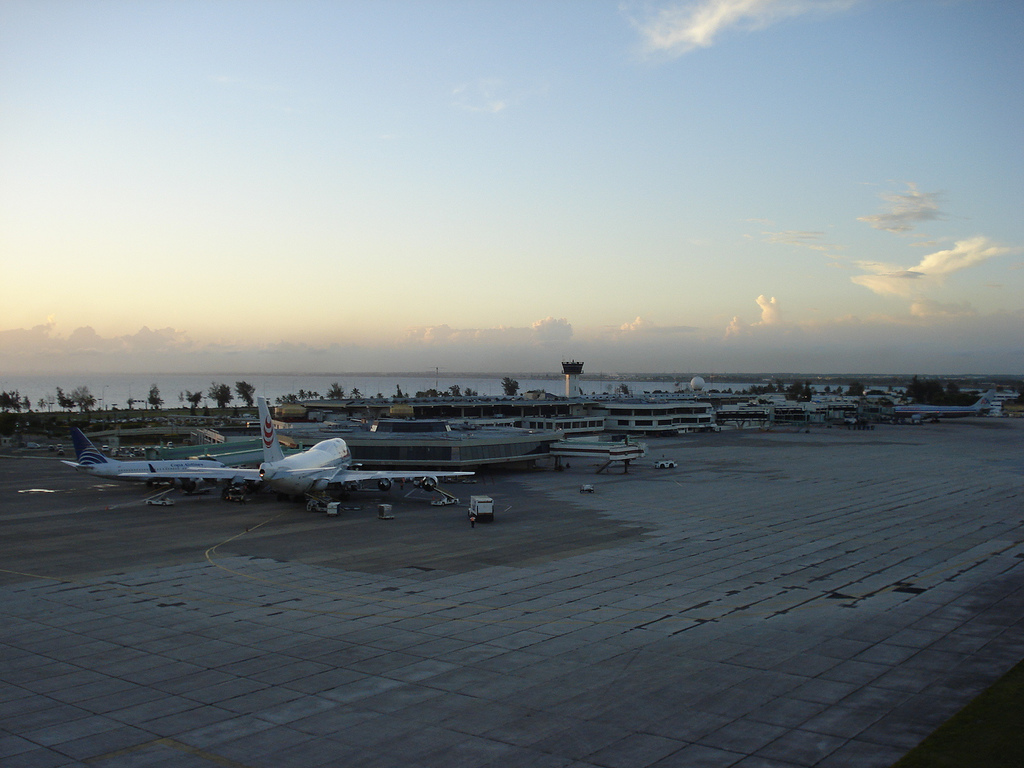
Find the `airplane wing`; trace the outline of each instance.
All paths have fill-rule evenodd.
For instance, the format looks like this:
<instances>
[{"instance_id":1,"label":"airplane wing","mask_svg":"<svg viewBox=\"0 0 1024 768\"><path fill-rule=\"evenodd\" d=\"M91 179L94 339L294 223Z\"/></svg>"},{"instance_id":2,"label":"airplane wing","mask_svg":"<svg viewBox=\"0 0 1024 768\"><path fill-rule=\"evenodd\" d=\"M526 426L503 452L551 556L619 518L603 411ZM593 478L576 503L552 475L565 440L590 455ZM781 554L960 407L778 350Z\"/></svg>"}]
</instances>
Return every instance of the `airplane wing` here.
<instances>
[{"instance_id":1,"label":"airplane wing","mask_svg":"<svg viewBox=\"0 0 1024 768\"><path fill-rule=\"evenodd\" d=\"M346 468L322 467L320 468L300 468L275 471L275 477L302 477L319 484L353 486L368 481L384 482L388 484L395 481L421 482L427 490L432 489L438 479L457 476L470 476L476 473L467 471L423 470L395 471L355 470Z\"/></svg>"},{"instance_id":2,"label":"airplane wing","mask_svg":"<svg viewBox=\"0 0 1024 768\"><path fill-rule=\"evenodd\" d=\"M411 480L428 477L433 478L463 476L471 476L476 473L465 471L427 470L418 470L402 472L396 471L380 471L344 469L337 472L333 480L341 482L358 482L370 480Z\"/></svg>"},{"instance_id":3,"label":"airplane wing","mask_svg":"<svg viewBox=\"0 0 1024 768\"><path fill-rule=\"evenodd\" d=\"M274 477L304 477L314 480L326 480L330 482L356 482L385 479L396 480L411 480L428 477L432 478L462 476L470 476L476 473L468 471L426 470L392 471L360 470L332 467L316 467L287 469L278 468L274 469ZM258 477L258 470L242 470L256 472Z\"/></svg>"},{"instance_id":4,"label":"airplane wing","mask_svg":"<svg viewBox=\"0 0 1024 768\"><path fill-rule=\"evenodd\" d=\"M177 470L156 472L120 472L117 477L144 479L142 478L165 478L203 480L220 480L236 482L247 481L257 481L261 479L258 469L235 468L227 467L219 468L213 467L193 468Z\"/></svg>"}]
</instances>

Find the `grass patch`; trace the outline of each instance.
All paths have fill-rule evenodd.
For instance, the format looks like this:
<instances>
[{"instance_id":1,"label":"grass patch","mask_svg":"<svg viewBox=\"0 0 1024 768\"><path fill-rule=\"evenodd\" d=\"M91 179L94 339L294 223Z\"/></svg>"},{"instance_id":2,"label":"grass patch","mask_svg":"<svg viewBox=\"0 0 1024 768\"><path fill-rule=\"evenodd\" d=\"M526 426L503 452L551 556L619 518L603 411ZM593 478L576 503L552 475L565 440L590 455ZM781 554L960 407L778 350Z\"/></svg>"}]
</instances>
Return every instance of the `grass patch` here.
<instances>
[{"instance_id":1,"label":"grass patch","mask_svg":"<svg viewBox=\"0 0 1024 768\"><path fill-rule=\"evenodd\" d=\"M988 689L982 693L895 764L892 768L1024 768L1024 662L1020 662Z\"/></svg>"}]
</instances>

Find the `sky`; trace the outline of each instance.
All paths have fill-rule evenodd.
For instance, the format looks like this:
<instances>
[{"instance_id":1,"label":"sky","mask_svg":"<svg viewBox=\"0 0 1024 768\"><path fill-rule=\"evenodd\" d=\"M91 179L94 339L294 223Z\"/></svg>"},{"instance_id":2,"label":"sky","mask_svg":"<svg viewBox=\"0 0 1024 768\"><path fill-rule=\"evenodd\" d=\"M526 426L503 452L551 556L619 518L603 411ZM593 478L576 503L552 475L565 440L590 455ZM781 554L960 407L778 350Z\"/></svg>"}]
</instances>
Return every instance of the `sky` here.
<instances>
[{"instance_id":1,"label":"sky","mask_svg":"<svg viewBox=\"0 0 1024 768\"><path fill-rule=\"evenodd\" d=\"M0 373L105 372L559 371L561 360L584 360L587 371L1024 374L1024 5L1017 0L731 0L543 2L255 0L1 0L0 10Z\"/></svg>"}]
</instances>

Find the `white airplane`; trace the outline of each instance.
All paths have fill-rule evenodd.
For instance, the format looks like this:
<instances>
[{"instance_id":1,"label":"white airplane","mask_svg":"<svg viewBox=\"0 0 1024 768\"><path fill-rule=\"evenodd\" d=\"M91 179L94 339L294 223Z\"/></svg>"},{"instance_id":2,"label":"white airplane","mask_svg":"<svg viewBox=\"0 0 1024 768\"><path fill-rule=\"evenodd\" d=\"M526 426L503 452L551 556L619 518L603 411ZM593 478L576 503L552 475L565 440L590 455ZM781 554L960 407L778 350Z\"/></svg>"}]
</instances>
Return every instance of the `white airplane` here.
<instances>
[{"instance_id":1,"label":"white airplane","mask_svg":"<svg viewBox=\"0 0 1024 768\"><path fill-rule=\"evenodd\" d=\"M265 398L257 397L259 410L264 461L258 471L259 478L272 489L282 494L305 495L323 494L331 490L356 490L363 482L375 480L381 490L387 491L395 480L410 480L427 492L436 489L439 476L467 476L475 473L443 470L425 472L421 470L410 472L351 470L351 453L344 439L333 438L322 441L301 453L285 456L279 443Z\"/></svg>"},{"instance_id":2,"label":"white airplane","mask_svg":"<svg viewBox=\"0 0 1024 768\"><path fill-rule=\"evenodd\" d=\"M139 460L124 461L108 458L76 426L70 430L77 460L76 462L65 460L63 463L94 476L126 481L165 482L176 482L188 493L194 492L199 486L198 478L193 475L197 470L228 469L219 461L203 459L143 461Z\"/></svg>"},{"instance_id":3,"label":"white airplane","mask_svg":"<svg viewBox=\"0 0 1024 768\"><path fill-rule=\"evenodd\" d=\"M219 467L197 467L177 476L205 482L228 481L233 485L244 483L248 485L262 484L283 496L323 496L330 491L346 491L357 490L363 482L376 480L379 490L388 491L395 480L409 480L426 491L433 491L437 486L439 476L467 476L475 473L443 470L433 471L416 470L409 472L351 470L351 453L343 438L333 438L322 441L303 452L285 456L278 440L265 398L257 397L264 460L258 469Z\"/></svg>"},{"instance_id":4,"label":"white airplane","mask_svg":"<svg viewBox=\"0 0 1024 768\"><path fill-rule=\"evenodd\" d=\"M985 415L992 409L995 396L995 390L990 390L971 406L952 406L922 405L918 404L894 406L894 415L898 418L909 418L913 421L919 421L925 419L934 419Z\"/></svg>"}]
</instances>

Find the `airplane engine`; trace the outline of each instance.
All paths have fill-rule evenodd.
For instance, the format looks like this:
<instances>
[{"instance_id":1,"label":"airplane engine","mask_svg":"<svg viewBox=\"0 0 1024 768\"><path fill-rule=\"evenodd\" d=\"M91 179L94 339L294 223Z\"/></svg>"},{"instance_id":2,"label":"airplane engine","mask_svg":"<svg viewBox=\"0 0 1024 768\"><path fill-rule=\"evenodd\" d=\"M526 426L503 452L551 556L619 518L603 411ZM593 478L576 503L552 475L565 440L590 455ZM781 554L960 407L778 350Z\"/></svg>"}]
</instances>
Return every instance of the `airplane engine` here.
<instances>
[{"instance_id":1,"label":"airplane engine","mask_svg":"<svg viewBox=\"0 0 1024 768\"><path fill-rule=\"evenodd\" d=\"M392 486L392 481L387 478L380 478L377 483L379 490L384 491L389 491Z\"/></svg>"},{"instance_id":2,"label":"airplane engine","mask_svg":"<svg viewBox=\"0 0 1024 768\"><path fill-rule=\"evenodd\" d=\"M320 478L315 481L310 489L310 492L322 492L326 490L329 484L329 480L326 478Z\"/></svg>"},{"instance_id":3,"label":"airplane engine","mask_svg":"<svg viewBox=\"0 0 1024 768\"><path fill-rule=\"evenodd\" d=\"M182 489L188 494L195 492L197 487L197 483L195 479L187 478L179 480Z\"/></svg>"},{"instance_id":4,"label":"airplane engine","mask_svg":"<svg viewBox=\"0 0 1024 768\"><path fill-rule=\"evenodd\" d=\"M419 485L423 490L428 491L432 491L436 488L437 484L437 477L425 476L419 480Z\"/></svg>"}]
</instances>

